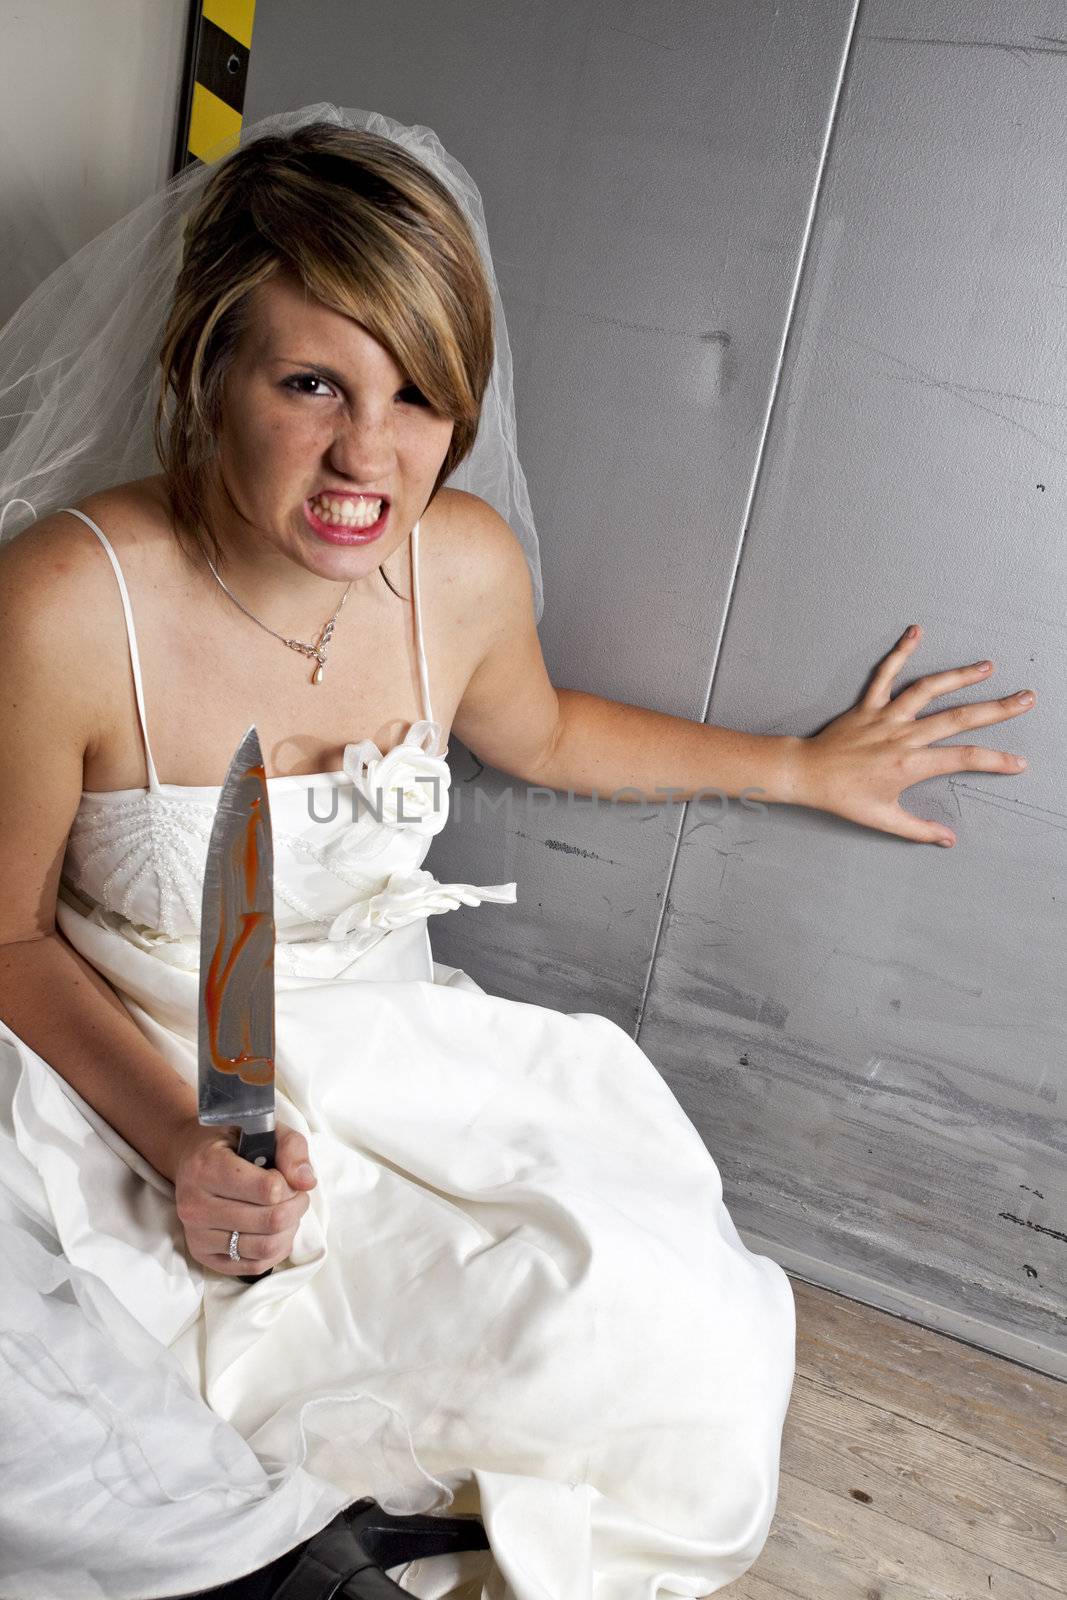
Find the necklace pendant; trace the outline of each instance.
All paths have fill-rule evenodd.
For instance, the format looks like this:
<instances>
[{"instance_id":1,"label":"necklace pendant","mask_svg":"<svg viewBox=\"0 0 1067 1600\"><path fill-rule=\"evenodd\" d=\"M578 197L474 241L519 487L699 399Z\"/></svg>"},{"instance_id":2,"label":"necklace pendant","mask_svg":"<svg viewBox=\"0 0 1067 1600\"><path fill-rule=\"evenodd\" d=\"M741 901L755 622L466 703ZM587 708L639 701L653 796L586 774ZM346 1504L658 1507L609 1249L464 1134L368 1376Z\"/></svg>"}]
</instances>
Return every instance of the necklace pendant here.
<instances>
[{"instance_id":1,"label":"necklace pendant","mask_svg":"<svg viewBox=\"0 0 1067 1600\"><path fill-rule=\"evenodd\" d=\"M311 680L312 684L320 684L323 679L324 670L323 666L320 662L316 667Z\"/></svg>"}]
</instances>

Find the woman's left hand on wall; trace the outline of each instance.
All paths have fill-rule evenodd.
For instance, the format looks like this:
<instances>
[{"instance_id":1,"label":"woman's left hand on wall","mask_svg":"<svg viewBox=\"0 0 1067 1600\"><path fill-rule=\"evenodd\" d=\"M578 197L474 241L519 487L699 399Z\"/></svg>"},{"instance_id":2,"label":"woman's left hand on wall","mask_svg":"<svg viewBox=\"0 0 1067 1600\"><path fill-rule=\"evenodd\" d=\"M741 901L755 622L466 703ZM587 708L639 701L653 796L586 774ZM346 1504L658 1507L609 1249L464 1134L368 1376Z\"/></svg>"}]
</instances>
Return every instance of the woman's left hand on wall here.
<instances>
[{"instance_id":1,"label":"woman's left hand on wall","mask_svg":"<svg viewBox=\"0 0 1067 1600\"><path fill-rule=\"evenodd\" d=\"M1031 690L1002 698L957 705L925 717L917 716L932 700L993 676L992 663L977 663L921 677L893 698L890 688L920 641L921 629L908 630L878 665L869 687L857 703L814 735L797 741L795 802L833 813L868 827L919 842L955 844L955 834L943 823L915 816L899 805L900 792L933 776L966 771L1018 774L1027 763L1015 754L972 744L936 747L936 742L966 730L988 726L1026 713L1037 701Z\"/></svg>"}]
</instances>

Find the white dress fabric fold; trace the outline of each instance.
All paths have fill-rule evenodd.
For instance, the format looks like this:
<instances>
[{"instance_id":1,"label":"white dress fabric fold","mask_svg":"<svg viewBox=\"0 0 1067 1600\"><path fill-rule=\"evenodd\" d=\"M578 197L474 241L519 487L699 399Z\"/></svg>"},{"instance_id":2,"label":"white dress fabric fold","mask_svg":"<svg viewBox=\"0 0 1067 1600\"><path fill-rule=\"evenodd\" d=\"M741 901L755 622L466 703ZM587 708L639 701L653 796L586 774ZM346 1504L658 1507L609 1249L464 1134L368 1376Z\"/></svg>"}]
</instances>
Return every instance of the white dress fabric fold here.
<instances>
[{"instance_id":1,"label":"white dress fabric fold","mask_svg":"<svg viewBox=\"0 0 1067 1600\"><path fill-rule=\"evenodd\" d=\"M275 853L277 1117L306 1134L317 1179L288 1260L254 1285L206 1271L188 1257L171 1186L8 1026L0 1022L0 1253L3 1275L0 1591L5 1600L155 1600L223 1583L278 1557L366 1494L390 1511L480 1512L492 1550L413 1563L393 1576L424 1600L635 1600L711 1594L745 1572L763 1548L777 1500L780 1440L794 1374L795 1309L786 1273L745 1246L727 1213L716 1163L652 1061L609 1019L499 998L431 955L428 919L461 904L514 902L516 885L439 884L421 864L447 817L449 777L437 722L427 715L385 757L367 740L347 746L341 773L268 779ZM150 1042L191 1084L196 1082L198 923L204 861L218 790L159 784L145 734L149 789L83 795L68 844L56 921L67 941L108 980ZM126 608L140 715L144 710L132 617ZM429 709L420 616L416 644Z\"/></svg>"}]
</instances>

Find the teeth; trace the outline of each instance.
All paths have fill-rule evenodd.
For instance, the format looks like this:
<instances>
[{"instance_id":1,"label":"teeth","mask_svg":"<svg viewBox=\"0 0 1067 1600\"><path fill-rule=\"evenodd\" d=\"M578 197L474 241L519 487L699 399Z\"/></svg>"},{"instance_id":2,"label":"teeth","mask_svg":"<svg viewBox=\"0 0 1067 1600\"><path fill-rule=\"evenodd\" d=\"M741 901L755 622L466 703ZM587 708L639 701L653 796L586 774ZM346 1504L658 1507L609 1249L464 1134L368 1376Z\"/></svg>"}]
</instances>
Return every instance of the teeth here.
<instances>
[{"instance_id":1,"label":"teeth","mask_svg":"<svg viewBox=\"0 0 1067 1600\"><path fill-rule=\"evenodd\" d=\"M362 498L355 500L343 497L322 496L313 498L310 503L316 514L325 522L348 527L369 527L379 519L383 503L381 499Z\"/></svg>"}]
</instances>

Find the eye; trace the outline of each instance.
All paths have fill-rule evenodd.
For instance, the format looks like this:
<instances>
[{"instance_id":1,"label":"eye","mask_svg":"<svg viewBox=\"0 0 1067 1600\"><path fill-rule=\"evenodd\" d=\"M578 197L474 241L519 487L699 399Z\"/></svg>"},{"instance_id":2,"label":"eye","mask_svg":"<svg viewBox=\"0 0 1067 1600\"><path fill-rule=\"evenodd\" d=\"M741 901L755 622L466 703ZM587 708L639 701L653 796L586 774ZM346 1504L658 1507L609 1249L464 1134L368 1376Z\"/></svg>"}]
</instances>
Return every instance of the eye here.
<instances>
[{"instance_id":1,"label":"eye","mask_svg":"<svg viewBox=\"0 0 1067 1600\"><path fill-rule=\"evenodd\" d=\"M284 380L282 386L296 393L307 394L308 390L297 387L303 384L323 384L328 388L326 381L314 373L301 373ZM314 398L319 396L310 395Z\"/></svg>"},{"instance_id":2,"label":"eye","mask_svg":"<svg viewBox=\"0 0 1067 1600\"><path fill-rule=\"evenodd\" d=\"M283 381L282 386L295 393L306 395L312 398L321 397L302 385L322 384L331 394L330 384L316 373L308 372L293 375ZM415 384L409 383L398 392L401 399L407 403L429 408L431 403Z\"/></svg>"}]
</instances>

